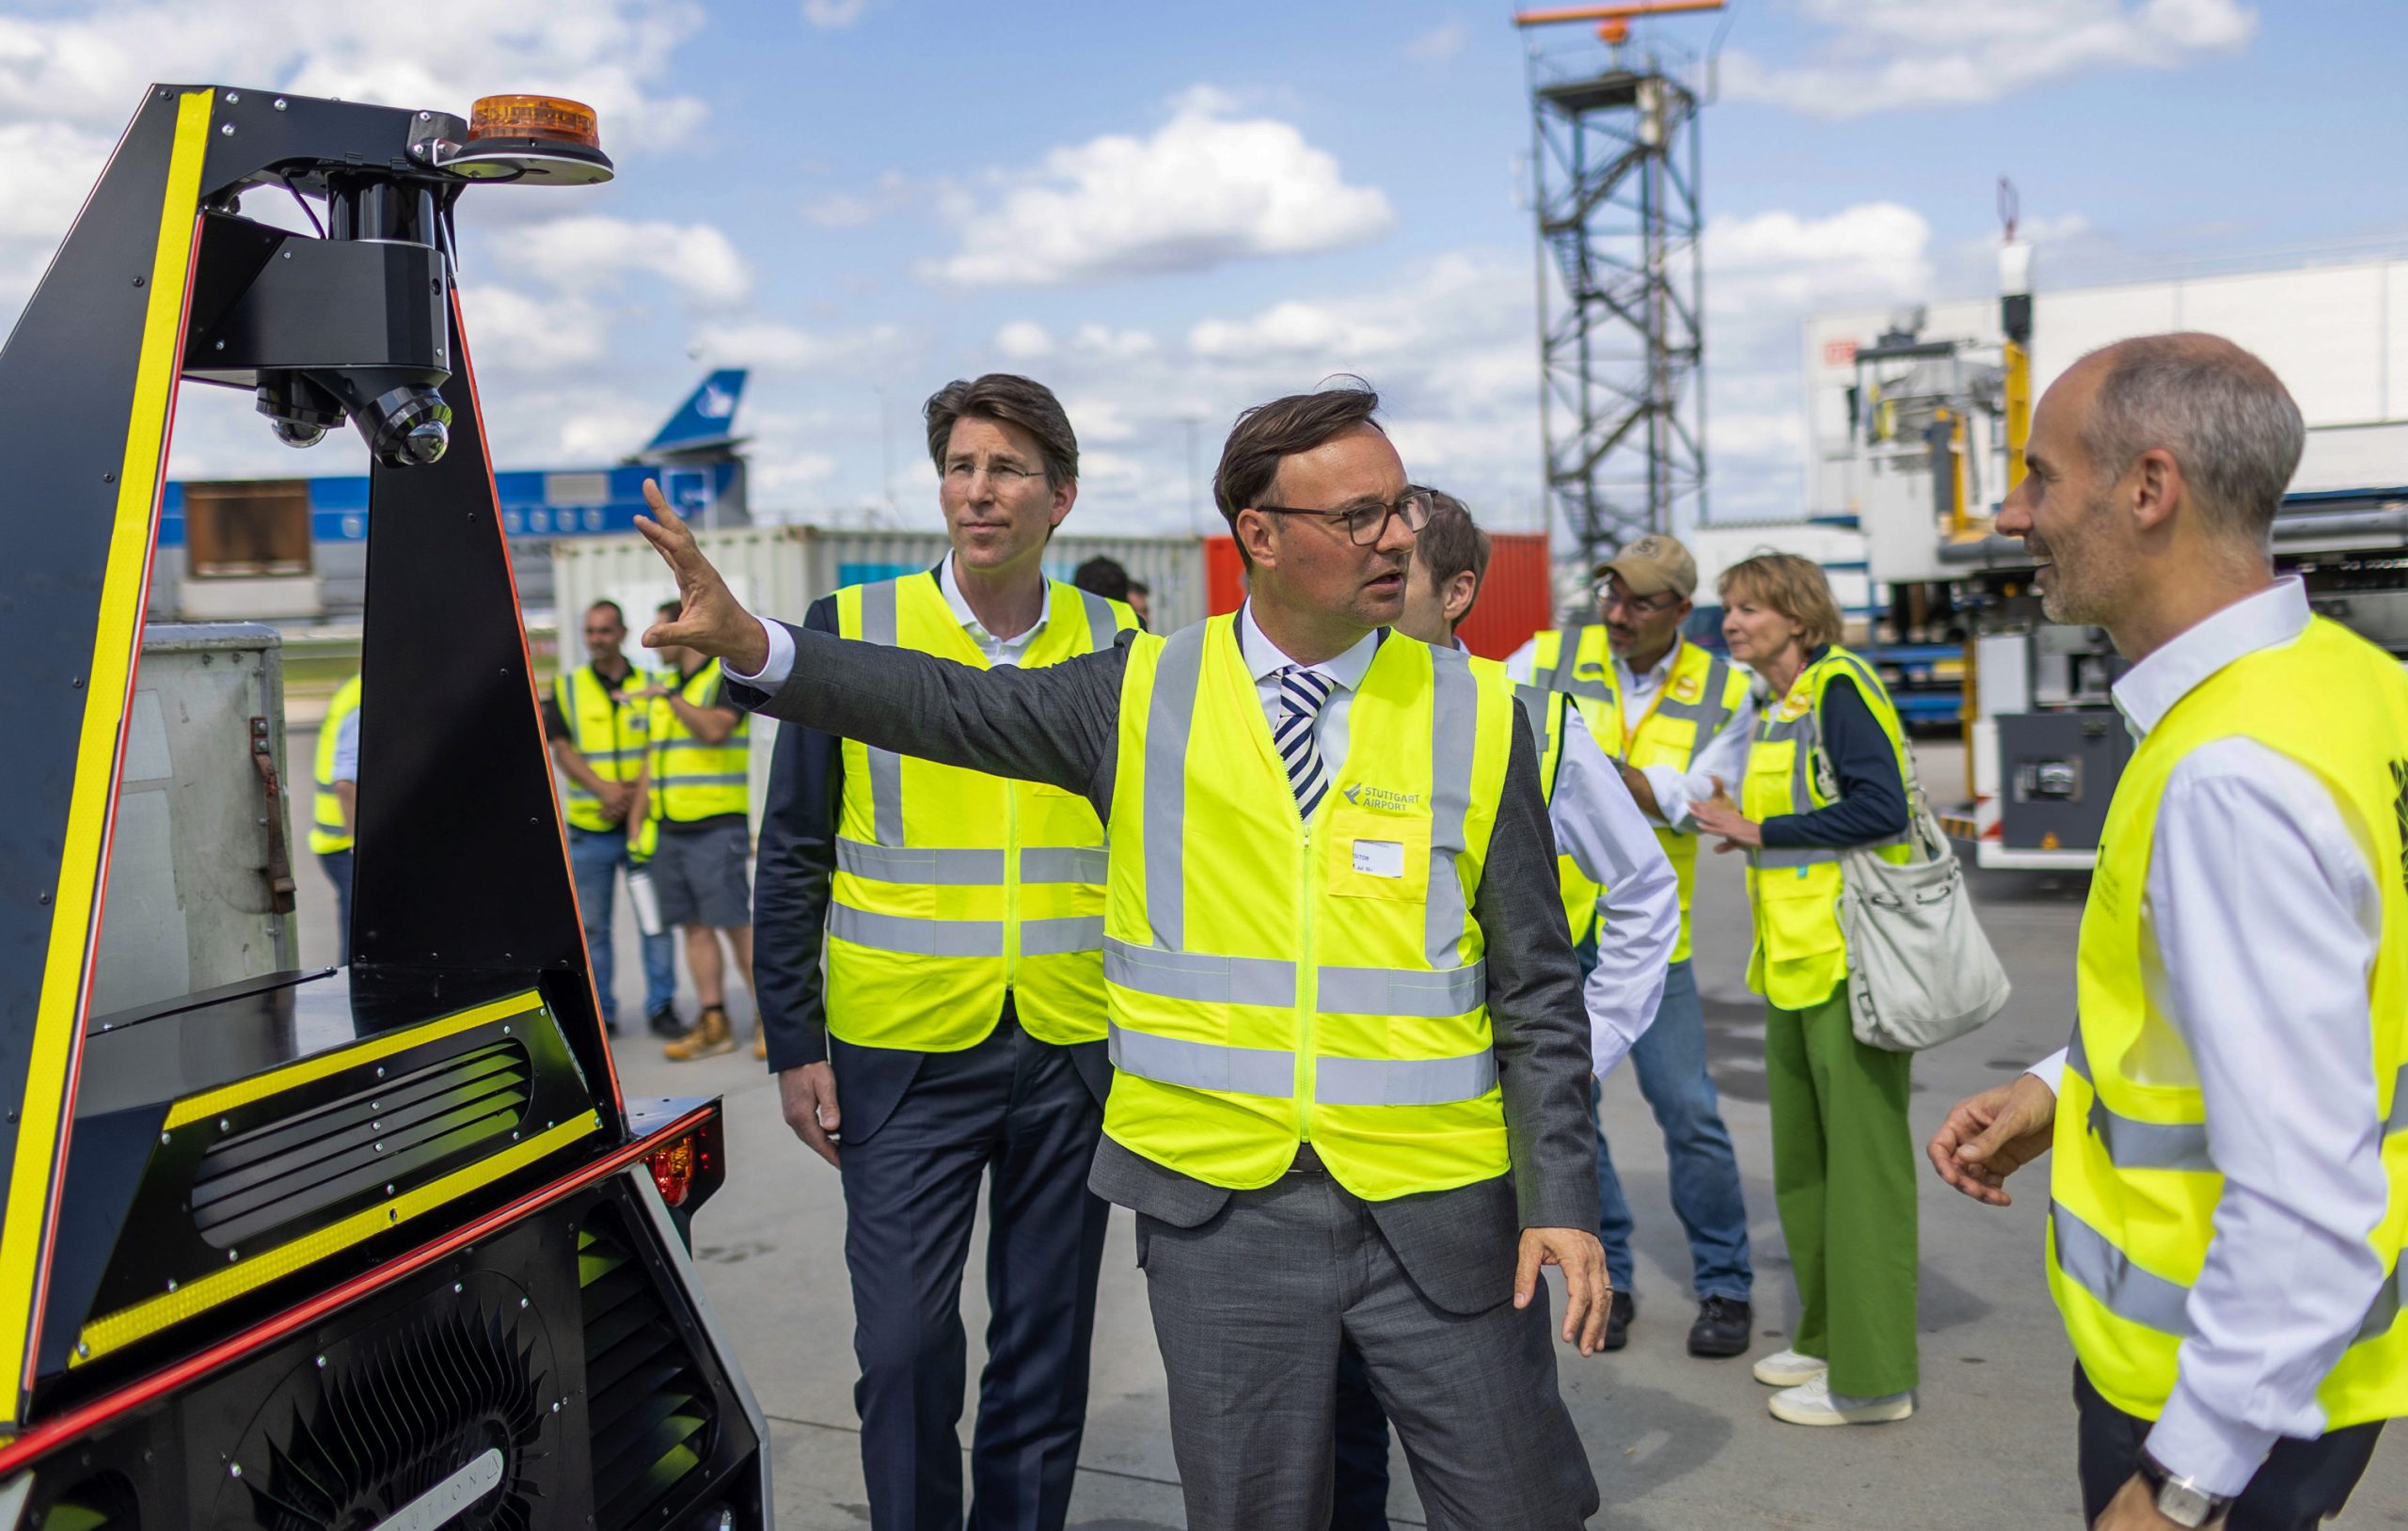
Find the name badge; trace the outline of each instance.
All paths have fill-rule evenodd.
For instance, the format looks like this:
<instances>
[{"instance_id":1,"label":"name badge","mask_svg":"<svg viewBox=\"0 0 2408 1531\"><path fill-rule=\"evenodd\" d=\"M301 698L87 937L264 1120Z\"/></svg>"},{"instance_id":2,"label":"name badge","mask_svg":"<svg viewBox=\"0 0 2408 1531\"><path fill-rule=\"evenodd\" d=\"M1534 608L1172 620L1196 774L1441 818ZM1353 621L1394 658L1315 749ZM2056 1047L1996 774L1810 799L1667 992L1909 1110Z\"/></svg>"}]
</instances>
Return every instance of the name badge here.
<instances>
[{"instance_id":1,"label":"name badge","mask_svg":"<svg viewBox=\"0 0 2408 1531\"><path fill-rule=\"evenodd\" d=\"M1358 840L1353 842L1353 867L1355 872L1384 878L1402 879L1404 874L1403 860L1404 845L1399 842Z\"/></svg>"}]
</instances>

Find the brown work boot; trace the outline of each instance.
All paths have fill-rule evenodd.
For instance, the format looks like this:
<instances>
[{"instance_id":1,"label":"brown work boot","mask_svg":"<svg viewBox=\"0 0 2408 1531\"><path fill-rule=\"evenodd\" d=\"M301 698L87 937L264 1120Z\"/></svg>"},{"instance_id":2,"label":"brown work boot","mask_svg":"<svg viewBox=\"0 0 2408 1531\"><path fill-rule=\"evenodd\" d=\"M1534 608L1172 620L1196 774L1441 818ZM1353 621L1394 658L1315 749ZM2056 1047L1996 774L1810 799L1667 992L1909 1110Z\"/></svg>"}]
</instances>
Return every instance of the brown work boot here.
<instances>
[{"instance_id":1,"label":"brown work boot","mask_svg":"<svg viewBox=\"0 0 2408 1531\"><path fill-rule=\"evenodd\" d=\"M730 1052L737 1047L722 1006L712 1005L703 1009L693 1029L682 1037L664 1046L662 1054L671 1061L682 1062Z\"/></svg>"},{"instance_id":2,"label":"brown work boot","mask_svg":"<svg viewBox=\"0 0 2408 1531\"><path fill-rule=\"evenodd\" d=\"M752 1054L756 1060L766 1061L768 1054L766 1033L756 1018L756 1028Z\"/></svg>"}]
</instances>

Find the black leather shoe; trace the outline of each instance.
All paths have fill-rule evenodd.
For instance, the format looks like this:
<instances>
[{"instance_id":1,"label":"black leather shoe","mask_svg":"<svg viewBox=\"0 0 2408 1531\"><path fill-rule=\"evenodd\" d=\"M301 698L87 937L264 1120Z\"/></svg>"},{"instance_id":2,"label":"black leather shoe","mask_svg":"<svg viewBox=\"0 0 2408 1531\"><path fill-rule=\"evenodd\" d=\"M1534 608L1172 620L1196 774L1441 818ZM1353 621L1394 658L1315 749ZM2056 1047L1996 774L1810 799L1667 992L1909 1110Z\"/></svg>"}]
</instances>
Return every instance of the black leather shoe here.
<instances>
[{"instance_id":1,"label":"black leather shoe","mask_svg":"<svg viewBox=\"0 0 2408 1531\"><path fill-rule=\"evenodd\" d=\"M1701 1303L1698 1316L1688 1334L1687 1347L1690 1355L1710 1358L1729 1358L1746 1353L1751 1343L1751 1306L1748 1302L1711 1296Z\"/></svg>"},{"instance_id":2,"label":"black leather shoe","mask_svg":"<svg viewBox=\"0 0 2408 1531\"><path fill-rule=\"evenodd\" d=\"M1635 1297L1629 1291L1615 1289L1610 1296L1607 1325L1601 1349L1607 1351L1617 1351L1626 1347L1629 1327L1635 1317Z\"/></svg>"},{"instance_id":3,"label":"black leather shoe","mask_svg":"<svg viewBox=\"0 0 2408 1531\"><path fill-rule=\"evenodd\" d=\"M683 1036L688 1029L678 1017L673 1005L665 1005L652 1012L648 1018L648 1024L655 1035L668 1039L673 1039Z\"/></svg>"}]
</instances>

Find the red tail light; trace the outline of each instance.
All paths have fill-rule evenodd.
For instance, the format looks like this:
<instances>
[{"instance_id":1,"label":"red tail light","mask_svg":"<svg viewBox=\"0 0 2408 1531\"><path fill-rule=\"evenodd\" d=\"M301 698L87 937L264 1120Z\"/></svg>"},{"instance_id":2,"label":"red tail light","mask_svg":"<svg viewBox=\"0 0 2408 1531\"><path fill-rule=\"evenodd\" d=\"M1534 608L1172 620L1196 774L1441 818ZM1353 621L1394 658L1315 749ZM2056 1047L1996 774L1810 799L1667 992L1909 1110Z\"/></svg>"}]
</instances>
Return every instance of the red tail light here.
<instances>
[{"instance_id":1,"label":"red tail light","mask_svg":"<svg viewBox=\"0 0 2408 1531\"><path fill-rule=\"evenodd\" d=\"M656 1186L665 1203L673 1208L682 1207L688 1199L699 1173L707 1167L707 1159L696 1138L689 1135L655 1152L646 1160Z\"/></svg>"}]
</instances>

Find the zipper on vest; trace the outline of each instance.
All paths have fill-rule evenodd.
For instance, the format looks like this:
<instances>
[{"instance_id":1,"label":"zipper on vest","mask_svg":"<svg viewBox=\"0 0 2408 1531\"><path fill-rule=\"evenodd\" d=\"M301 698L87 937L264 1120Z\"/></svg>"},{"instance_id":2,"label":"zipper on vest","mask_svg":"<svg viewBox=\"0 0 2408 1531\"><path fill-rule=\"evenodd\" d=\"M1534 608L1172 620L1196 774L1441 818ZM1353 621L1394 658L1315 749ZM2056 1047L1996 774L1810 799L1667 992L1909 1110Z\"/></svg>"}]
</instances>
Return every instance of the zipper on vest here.
<instances>
[{"instance_id":1,"label":"zipper on vest","mask_svg":"<svg viewBox=\"0 0 2408 1531\"><path fill-rule=\"evenodd\" d=\"M1312 876L1313 857L1311 826L1307 820L1303 827L1303 853L1299 863L1300 935L1296 964L1297 1028L1295 1100L1300 1141L1309 1143L1311 1138L1312 1108L1317 1073L1313 1018L1317 1008L1318 970L1316 961Z\"/></svg>"},{"instance_id":2,"label":"zipper on vest","mask_svg":"<svg viewBox=\"0 0 2408 1531\"><path fill-rule=\"evenodd\" d=\"M1021 849L1018 838L1017 811L1019 785L1015 782L1006 781L1005 827L1006 857L1005 864L1003 949L1006 991L1014 987L1021 945L1019 904L1021 888Z\"/></svg>"}]
</instances>

